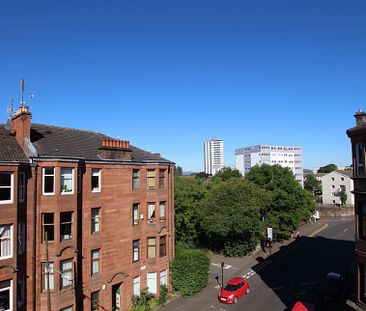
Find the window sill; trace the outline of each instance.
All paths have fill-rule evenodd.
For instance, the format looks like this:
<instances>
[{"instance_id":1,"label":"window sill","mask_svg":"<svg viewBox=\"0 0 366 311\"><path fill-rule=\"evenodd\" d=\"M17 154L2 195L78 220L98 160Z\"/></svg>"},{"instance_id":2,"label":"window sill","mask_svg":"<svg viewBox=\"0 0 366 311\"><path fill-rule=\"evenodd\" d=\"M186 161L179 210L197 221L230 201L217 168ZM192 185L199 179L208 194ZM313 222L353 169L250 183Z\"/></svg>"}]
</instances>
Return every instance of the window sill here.
<instances>
[{"instance_id":1,"label":"window sill","mask_svg":"<svg viewBox=\"0 0 366 311\"><path fill-rule=\"evenodd\" d=\"M14 200L5 200L7 201L3 200L5 201L0 201L0 205L11 204L15 203L12 201Z\"/></svg>"},{"instance_id":2,"label":"window sill","mask_svg":"<svg viewBox=\"0 0 366 311\"><path fill-rule=\"evenodd\" d=\"M4 260L13 258L13 255L9 255L9 256L0 257L0 260Z\"/></svg>"},{"instance_id":3,"label":"window sill","mask_svg":"<svg viewBox=\"0 0 366 311\"><path fill-rule=\"evenodd\" d=\"M61 195L72 195L75 193L72 191L68 192L61 192Z\"/></svg>"}]
</instances>

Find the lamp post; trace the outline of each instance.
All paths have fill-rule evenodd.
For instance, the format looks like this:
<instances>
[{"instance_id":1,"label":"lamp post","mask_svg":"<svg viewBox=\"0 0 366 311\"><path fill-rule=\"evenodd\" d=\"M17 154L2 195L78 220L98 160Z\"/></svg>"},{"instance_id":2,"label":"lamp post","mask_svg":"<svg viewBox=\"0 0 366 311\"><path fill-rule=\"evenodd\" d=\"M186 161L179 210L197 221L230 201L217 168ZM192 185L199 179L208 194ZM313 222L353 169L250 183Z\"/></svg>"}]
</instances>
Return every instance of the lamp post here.
<instances>
[{"instance_id":1,"label":"lamp post","mask_svg":"<svg viewBox=\"0 0 366 311\"><path fill-rule=\"evenodd\" d=\"M223 273L224 265L225 265L223 261L221 263L222 280L222 289L224 284Z\"/></svg>"}]
</instances>

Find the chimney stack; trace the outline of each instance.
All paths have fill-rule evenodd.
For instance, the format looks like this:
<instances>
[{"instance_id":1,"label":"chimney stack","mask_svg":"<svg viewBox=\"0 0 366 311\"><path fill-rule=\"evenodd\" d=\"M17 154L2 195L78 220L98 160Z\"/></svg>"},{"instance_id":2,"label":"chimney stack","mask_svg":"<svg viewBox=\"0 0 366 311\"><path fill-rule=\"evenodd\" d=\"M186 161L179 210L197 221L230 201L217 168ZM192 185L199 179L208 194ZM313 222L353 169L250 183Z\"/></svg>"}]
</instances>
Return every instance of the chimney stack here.
<instances>
[{"instance_id":1,"label":"chimney stack","mask_svg":"<svg viewBox=\"0 0 366 311\"><path fill-rule=\"evenodd\" d=\"M13 134L15 134L16 139L20 146L24 149L25 144L24 140L30 138L31 114L31 113L28 106L21 106L14 114L14 115L11 119L10 124L11 122L12 130Z\"/></svg>"},{"instance_id":2,"label":"chimney stack","mask_svg":"<svg viewBox=\"0 0 366 311\"><path fill-rule=\"evenodd\" d=\"M355 116L356 122L356 127L362 127L366 126L366 113L361 110L357 111L359 112L356 112L354 116Z\"/></svg>"},{"instance_id":3,"label":"chimney stack","mask_svg":"<svg viewBox=\"0 0 366 311\"><path fill-rule=\"evenodd\" d=\"M131 160L132 156L132 151L129 145L129 141L127 141L116 139L104 139L101 143L100 152L100 156L105 159L114 159L127 160Z\"/></svg>"}]
</instances>

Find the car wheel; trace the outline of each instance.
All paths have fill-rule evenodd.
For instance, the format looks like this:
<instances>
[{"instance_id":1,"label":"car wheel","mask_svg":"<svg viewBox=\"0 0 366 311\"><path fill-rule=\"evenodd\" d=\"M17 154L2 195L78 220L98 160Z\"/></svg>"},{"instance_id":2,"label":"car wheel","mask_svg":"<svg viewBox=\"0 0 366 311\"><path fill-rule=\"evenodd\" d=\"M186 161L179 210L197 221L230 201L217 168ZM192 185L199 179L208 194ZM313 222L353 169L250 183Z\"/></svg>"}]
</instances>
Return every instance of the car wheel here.
<instances>
[{"instance_id":1,"label":"car wheel","mask_svg":"<svg viewBox=\"0 0 366 311\"><path fill-rule=\"evenodd\" d=\"M250 291L249 288L247 288L246 293L247 294L249 294Z\"/></svg>"},{"instance_id":2,"label":"car wheel","mask_svg":"<svg viewBox=\"0 0 366 311\"><path fill-rule=\"evenodd\" d=\"M238 300L236 296L234 299L234 304L238 304L237 303Z\"/></svg>"}]
</instances>

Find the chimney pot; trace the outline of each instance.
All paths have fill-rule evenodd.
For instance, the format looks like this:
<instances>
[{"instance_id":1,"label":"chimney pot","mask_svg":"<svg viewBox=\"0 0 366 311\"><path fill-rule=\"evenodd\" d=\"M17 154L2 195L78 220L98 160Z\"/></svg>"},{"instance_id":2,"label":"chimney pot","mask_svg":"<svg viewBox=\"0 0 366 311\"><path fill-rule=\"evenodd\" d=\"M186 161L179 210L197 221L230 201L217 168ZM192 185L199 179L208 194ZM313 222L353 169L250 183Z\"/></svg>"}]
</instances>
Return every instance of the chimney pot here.
<instances>
[{"instance_id":1,"label":"chimney pot","mask_svg":"<svg viewBox=\"0 0 366 311\"><path fill-rule=\"evenodd\" d=\"M356 112L354 116L355 116L356 122L356 127L359 127L366 126L366 113L361 110L360 110Z\"/></svg>"}]
</instances>

